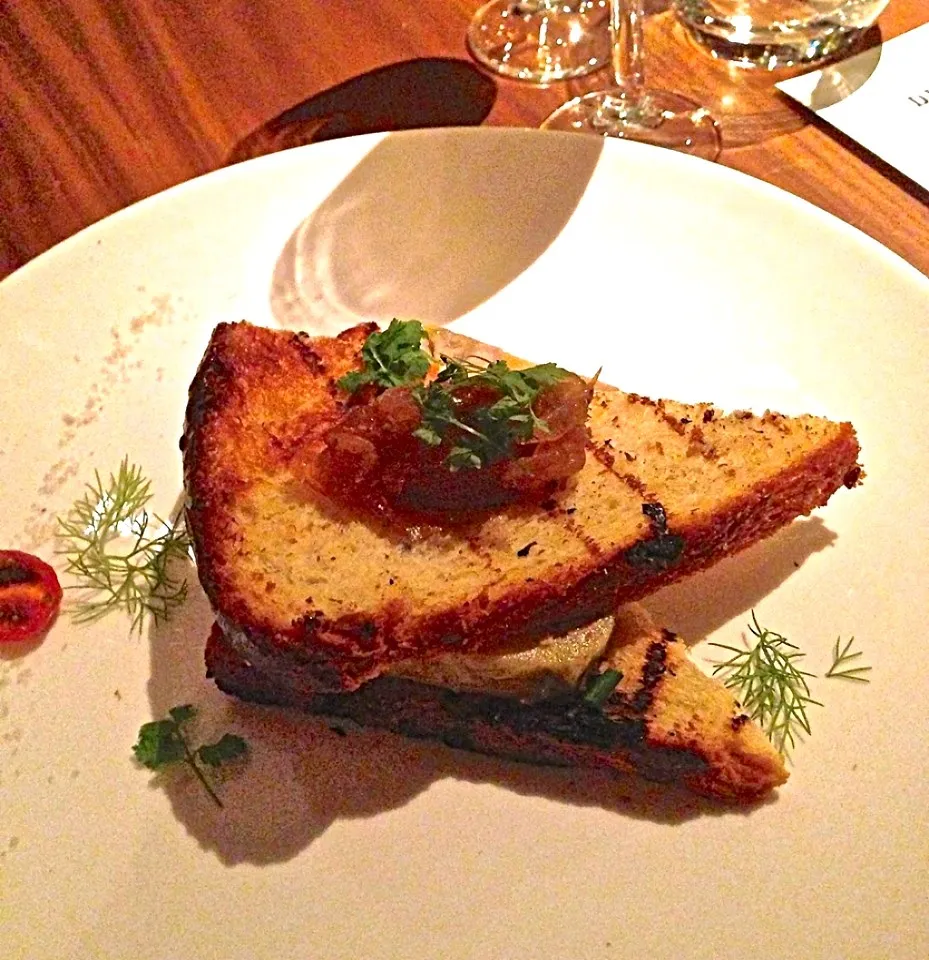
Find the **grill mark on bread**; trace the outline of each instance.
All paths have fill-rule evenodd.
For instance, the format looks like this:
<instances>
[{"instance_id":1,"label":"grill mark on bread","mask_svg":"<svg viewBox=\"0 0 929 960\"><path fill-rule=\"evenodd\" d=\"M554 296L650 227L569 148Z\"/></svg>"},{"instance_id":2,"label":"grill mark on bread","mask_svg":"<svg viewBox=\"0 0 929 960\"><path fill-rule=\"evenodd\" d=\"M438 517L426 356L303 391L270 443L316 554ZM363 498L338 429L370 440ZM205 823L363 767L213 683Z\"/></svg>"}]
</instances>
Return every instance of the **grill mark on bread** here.
<instances>
[{"instance_id":1,"label":"grill mark on bread","mask_svg":"<svg viewBox=\"0 0 929 960\"><path fill-rule=\"evenodd\" d=\"M657 423L662 424L677 436L687 439L688 443L686 452L687 456L697 456L709 462L718 460L718 453L713 445L708 441L700 424L695 423L695 417L684 416L679 417L671 413L663 400L654 401L647 397L635 394L628 394L627 399L630 404L643 406L651 410ZM783 432L785 418L775 413L771 418L770 422ZM703 425L714 420L715 412L711 407L703 412L701 418ZM600 462L607 466L601 447L594 447L595 454ZM615 427L619 425L620 419L618 414L611 418L610 423ZM634 462L636 458L634 454L624 453L628 462ZM662 441L655 441L658 452L663 453ZM604 441L601 446L612 446L608 441ZM612 462L608 465L612 470Z\"/></svg>"},{"instance_id":2,"label":"grill mark on bread","mask_svg":"<svg viewBox=\"0 0 929 960\"><path fill-rule=\"evenodd\" d=\"M596 539L587 533L582 526L573 516L565 515L563 523L565 529L579 540L584 546L592 557L599 558L603 556L603 552Z\"/></svg>"},{"instance_id":3,"label":"grill mark on bread","mask_svg":"<svg viewBox=\"0 0 929 960\"><path fill-rule=\"evenodd\" d=\"M530 701L492 691L459 691L400 677L380 677L349 694L322 693L299 671L268 674L239 655L216 626L211 632L206 651L207 673L223 690L247 700L291 706L322 716L446 743L451 746L537 763L607 768L640 774L654 781L676 781L698 793L728 802L752 803L788 778L782 762L766 739L721 684L702 673L688 659L674 635L641 620L630 630L627 616L625 629L616 624L619 646L616 663L639 688L650 687L652 695L643 714L634 709L627 698L611 698L602 710L589 707L567 691ZM657 646L666 648L663 673ZM692 719L686 719L686 707L694 704ZM674 720L682 706L685 716Z\"/></svg>"},{"instance_id":4,"label":"grill mark on bread","mask_svg":"<svg viewBox=\"0 0 929 960\"><path fill-rule=\"evenodd\" d=\"M615 465L616 458L614 453L608 447L606 441L602 444L592 443L588 448L595 458L605 469L609 473L644 499L651 499L644 482L635 474L617 469Z\"/></svg>"},{"instance_id":5,"label":"grill mark on bread","mask_svg":"<svg viewBox=\"0 0 929 960\"><path fill-rule=\"evenodd\" d=\"M667 653L666 644L676 640L676 636L670 631L664 630L661 639L653 642L649 645L643 665L641 678L639 687L629 700L629 704L634 711L645 716L650 712L655 697L666 672Z\"/></svg>"}]
</instances>

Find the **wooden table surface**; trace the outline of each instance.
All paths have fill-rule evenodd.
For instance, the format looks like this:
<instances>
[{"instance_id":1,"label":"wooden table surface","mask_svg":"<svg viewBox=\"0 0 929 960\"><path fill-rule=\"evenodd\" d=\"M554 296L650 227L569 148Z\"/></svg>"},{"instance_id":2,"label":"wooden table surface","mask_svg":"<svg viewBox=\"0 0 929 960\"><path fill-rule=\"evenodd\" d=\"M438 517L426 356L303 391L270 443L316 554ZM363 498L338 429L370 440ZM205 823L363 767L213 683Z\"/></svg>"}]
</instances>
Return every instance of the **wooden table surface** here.
<instances>
[{"instance_id":1,"label":"wooden table surface","mask_svg":"<svg viewBox=\"0 0 929 960\"><path fill-rule=\"evenodd\" d=\"M485 123L534 127L566 98L608 82L606 73L546 88L490 76L474 67L465 47L465 28L478 0L209 0L0 0L0 278L83 227L137 200L238 159L283 146L357 132L415 126ZM650 3L646 29L651 83L691 95L711 107L721 123L725 147L720 162L781 186L856 225L929 275L929 194L773 90L774 75L715 62L693 44L661 0ZM901 34L927 20L926 0L893 0L864 45Z\"/></svg>"}]
</instances>

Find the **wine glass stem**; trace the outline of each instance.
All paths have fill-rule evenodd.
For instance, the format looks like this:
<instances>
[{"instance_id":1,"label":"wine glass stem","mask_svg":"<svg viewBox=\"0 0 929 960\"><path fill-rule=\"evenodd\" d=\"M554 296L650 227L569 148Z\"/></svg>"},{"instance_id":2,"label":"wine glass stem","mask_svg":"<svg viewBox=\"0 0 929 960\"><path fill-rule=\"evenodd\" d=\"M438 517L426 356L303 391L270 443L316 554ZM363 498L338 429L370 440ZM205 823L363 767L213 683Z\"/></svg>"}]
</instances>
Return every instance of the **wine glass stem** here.
<instances>
[{"instance_id":1,"label":"wine glass stem","mask_svg":"<svg viewBox=\"0 0 929 960\"><path fill-rule=\"evenodd\" d=\"M612 49L612 63L613 75L616 85L624 87L630 100L636 100L644 87L643 36L644 4L643 0L610 0L610 25Z\"/></svg>"}]
</instances>

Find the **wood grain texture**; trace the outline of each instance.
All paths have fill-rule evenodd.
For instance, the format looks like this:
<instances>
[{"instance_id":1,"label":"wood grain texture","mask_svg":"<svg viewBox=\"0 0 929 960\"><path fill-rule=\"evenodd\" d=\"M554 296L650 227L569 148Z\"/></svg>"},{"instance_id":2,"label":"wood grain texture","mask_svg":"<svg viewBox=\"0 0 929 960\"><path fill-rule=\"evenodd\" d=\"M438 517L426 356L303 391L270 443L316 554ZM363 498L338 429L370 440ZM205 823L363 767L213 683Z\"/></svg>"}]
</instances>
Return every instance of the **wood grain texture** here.
<instances>
[{"instance_id":1,"label":"wood grain texture","mask_svg":"<svg viewBox=\"0 0 929 960\"><path fill-rule=\"evenodd\" d=\"M0 0L0 278L76 231L144 197L254 152L365 130L454 122L535 126L566 98L607 83L605 73L545 89L481 74L468 58L464 37L468 19L480 4L474 0L325 0L211 0ZM929 275L929 195L773 90L774 77L713 62L686 37L670 11L652 2L646 30L651 83L686 93L708 104L721 119L725 146L721 162L788 189L866 231ZM926 20L925 0L894 0L867 42L896 35ZM356 79L376 69L400 64L385 74L393 82L392 97L379 98ZM306 117L283 128L274 119L303 103ZM459 65L440 82L436 79L452 60Z\"/></svg>"}]
</instances>

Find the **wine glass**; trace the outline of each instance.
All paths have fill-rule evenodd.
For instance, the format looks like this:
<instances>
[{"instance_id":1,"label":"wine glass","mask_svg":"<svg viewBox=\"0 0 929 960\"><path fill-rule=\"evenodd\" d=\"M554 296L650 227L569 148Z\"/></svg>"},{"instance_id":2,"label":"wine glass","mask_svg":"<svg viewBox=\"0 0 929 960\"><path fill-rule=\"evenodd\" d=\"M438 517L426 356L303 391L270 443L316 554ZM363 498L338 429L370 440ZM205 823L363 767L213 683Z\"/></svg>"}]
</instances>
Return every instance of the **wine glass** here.
<instances>
[{"instance_id":1,"label":"wine glass","mask_svg":"<svg viewBox=\"0 0 929 960\"><path fill-rule=\"evenodd\" d=\"M479 9L470 22L467 33L467 43L472 56L487 69L506 77L543 84L585 75L607 64L610 58L610 45L607 31L602 29L605 15L606 0L491 0Z\"/></svg>"},{"instance_id":2,"label":"wine glass","mask_svg":"<svg viewBox=\"0 0 929 960\"><path fill-rule=\"evenodd\" d=\"M719 127L707 109L678 94L646 87L644 75L643 0L610 0L610 33L612 41L613 86L578 97L561 106L542 123L544 129L583 132L639 141L670 148L711 160L717 159L720 149Z\"/></svg>"}]
</instances>

